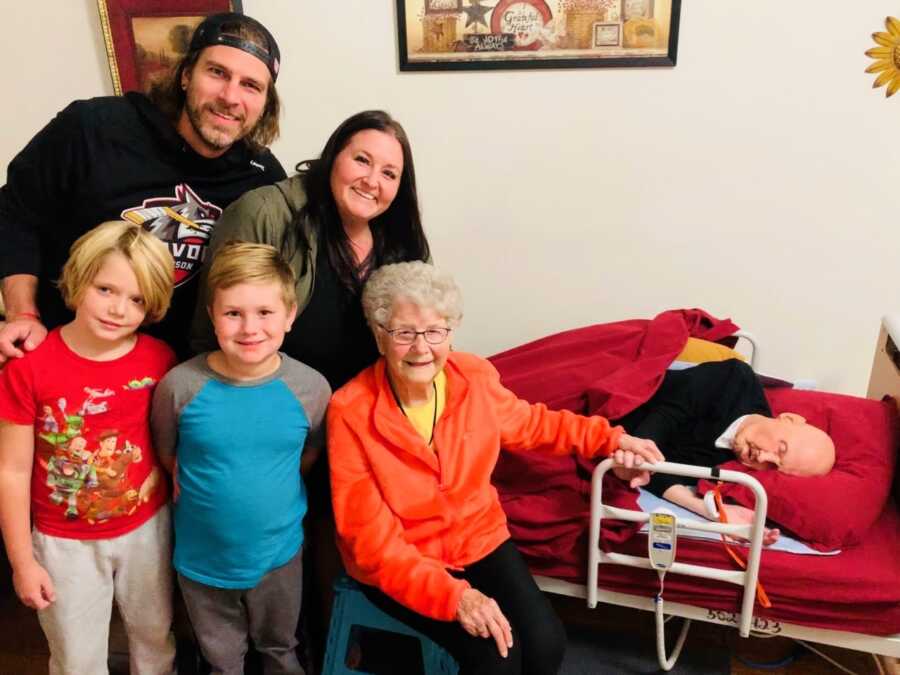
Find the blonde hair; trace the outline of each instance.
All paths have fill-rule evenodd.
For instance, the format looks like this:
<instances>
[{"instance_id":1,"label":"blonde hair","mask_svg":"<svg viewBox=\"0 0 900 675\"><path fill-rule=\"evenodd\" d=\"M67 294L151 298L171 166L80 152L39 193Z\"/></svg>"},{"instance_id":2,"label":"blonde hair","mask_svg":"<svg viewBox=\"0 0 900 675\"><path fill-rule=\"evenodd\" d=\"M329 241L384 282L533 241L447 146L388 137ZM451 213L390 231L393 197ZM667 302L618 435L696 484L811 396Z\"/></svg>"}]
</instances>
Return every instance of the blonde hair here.
<instances>
[{"instance_id":1,"label":"blonde hair","mask_svg":"<svg viewBox=\"0 0 900 675\"><path fill-rule=\"evenodd\" d=\"M73 244L57 285L68 308L74 311L80 303L87 288L94 279L109 254L117 252L126 258L134 273L143 298L146 312L143 324L156 323L164 317L170 305L173 291L175 262L164 243L137 224L124 221L108 221L97 226L83 235Z\"/></svg>"},{"instance_id":2,"label":"blonde hair","mask_svg":"<svg viewBox=\"0 0 900 675\"><path fill-rule=\"evenodd\" d=\"M241 283L264 283L275 282L279 284L284 305L289 309L296 305L296 277L291 267L273 246L262 244L238 241L228 241L217 251L208 271L206 289L206 299L207 307L212 307L217 290L230 288Z\"/></svg>"}]
</instances>

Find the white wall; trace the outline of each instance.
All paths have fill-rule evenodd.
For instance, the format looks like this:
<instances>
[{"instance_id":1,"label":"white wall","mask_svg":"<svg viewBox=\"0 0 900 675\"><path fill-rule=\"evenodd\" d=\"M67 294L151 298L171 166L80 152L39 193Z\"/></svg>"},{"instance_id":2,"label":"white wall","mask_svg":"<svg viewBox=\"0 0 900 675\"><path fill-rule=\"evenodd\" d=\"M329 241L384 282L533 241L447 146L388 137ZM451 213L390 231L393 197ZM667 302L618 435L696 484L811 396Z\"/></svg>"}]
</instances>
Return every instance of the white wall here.
<instances>
[{"instance_id":1,"label":"white wall","mask_svg":"<svg viewBox=\"0 0 900 675\"><path fill-rule=\"evenodd\" d=\"M279 88L286 106L282 138L273 148L286 167L318 153L331 130L348 115L368 107L385 107L403 122L413 142L425 222L437 262L455 272L467 296L466 318L457 345L485 355L555 331L590 323L648 316L669 308L698 306L735 321L763 339L762 370L786 377L816 378L821 388L863 394L881 315L897 308L900 231L895 205L900 178L900 95L887 101L864 72L871 35L898 6L890 0L843 3L841 11L825 11L817 0L683 1L677 68L444 73L398 73L395 12L392 0L244 0L244 10L270 26L282 47L284 68ZM72 99L111 92L94 0L52 3L57 14L43 27L40 45L31 53L33 26L46 21L46 3L16 3L5 12L8 39L0 48L7 67L0 163L5 163L55 111Z\"/></svg>"}]
</instances>

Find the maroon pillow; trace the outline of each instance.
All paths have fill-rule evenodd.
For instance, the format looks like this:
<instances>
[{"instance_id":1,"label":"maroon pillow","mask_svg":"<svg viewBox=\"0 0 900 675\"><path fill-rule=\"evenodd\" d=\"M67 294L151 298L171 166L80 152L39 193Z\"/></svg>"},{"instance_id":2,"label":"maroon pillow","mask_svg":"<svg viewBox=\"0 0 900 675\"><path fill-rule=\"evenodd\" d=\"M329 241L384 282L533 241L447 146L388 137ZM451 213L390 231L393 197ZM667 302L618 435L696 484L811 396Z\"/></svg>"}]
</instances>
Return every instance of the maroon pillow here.
<instances>
[{"instance_id":1,"label":"maroon pillow","mask_svg":"<svg viewBox=\"0 0 900 675\"><path fill-rule=\"evenodd\" d=\"M774 414L793 412L801 414L812 424L829 432L836 446L836 464L826 476L801 478L784 474L775 470L753 471L736 462L729 462L721 467L750 474L760 481L768 494L768 518L819 550L831 550L858 543L880 514L889 496L898 445L898 424L896 408L893 404L838 394L787 389L767 389L766 394ZM724 483L722 495L752 509L754 504L753 493L747 488L731 483ZM698 490L702 494L711 489L712 483L702 480Z\"/></svg>"}]
</instances>

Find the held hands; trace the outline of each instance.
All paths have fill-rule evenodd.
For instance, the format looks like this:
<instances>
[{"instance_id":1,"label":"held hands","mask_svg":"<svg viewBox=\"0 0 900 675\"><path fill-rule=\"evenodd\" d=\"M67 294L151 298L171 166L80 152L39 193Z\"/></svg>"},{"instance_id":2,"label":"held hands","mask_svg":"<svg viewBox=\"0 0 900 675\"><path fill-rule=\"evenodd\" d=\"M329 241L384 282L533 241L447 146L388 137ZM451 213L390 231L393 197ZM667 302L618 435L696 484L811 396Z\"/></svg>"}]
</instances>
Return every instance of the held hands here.
<instances>
[{"instance_id":1,"label":"held hands","mask_svg":"<svg viewBox=\"0 0 900 675\"><path fill-rule=\"evenodd\" d=\"M620 479L628 482L630 487L634 489L647 484L650 479L649 471L639 469L645 461L652 463L664 461L664 457L652 440L637 438L623 433L619 440L619 448L611 455L616 465L613 469L614 474Z\"/></svg>"},{"instance_id":2,"label":"held hands","mask_svg":"<svg viewBox=\"0 0 900 675\"><path fill-rule=\"evenodd\" d=\"M49 606L55 599L55 588L49 575L43 567L33 559L32 562L22 568L14 569L13 574L13 582L16 593L23 604L32 609L41 610Z\"/></svg>"},{"instance_id":3,"label":"held hands","mask_svg":"<svg viewBox=\"0 0 900 675\"><path fill-rule=\"evenodd\" d=\"M10 359L23 357L26 351L31 351L43 342L47 335L47 330L39 320L31 316L22 315L10 321L0 323L0 366Z\"/></svg>"},{"instance_id":4,"label":"held hands","mask_svg":"<svg viewBox=\"0 0 900 675\"><path fill-rule=\"evenodd\" d=\"M489 638L493 637L497 645L498 650L503 658L507 657L509 648L513 647L513 641L510 624L501 611L495 600L486 596L474 588L467 588L463 593L459 602L456 618L466 632L475 637Z\"/></svg>"}]
</instances>

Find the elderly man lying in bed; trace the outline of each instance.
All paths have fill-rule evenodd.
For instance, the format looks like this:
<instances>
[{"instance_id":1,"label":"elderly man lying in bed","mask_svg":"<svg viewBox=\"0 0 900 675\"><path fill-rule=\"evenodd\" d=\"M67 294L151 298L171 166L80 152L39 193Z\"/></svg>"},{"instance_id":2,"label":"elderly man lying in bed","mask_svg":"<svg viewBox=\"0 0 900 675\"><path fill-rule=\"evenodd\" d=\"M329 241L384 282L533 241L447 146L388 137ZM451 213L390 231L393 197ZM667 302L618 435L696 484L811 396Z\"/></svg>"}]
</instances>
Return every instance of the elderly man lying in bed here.
<instances>
[{"instance_id":1,"label":"elderly man lying in bed","mask_svg":"<svg viewBox=\"0 0 900 675\"><path fill-rule=\"evenodd\" d=\"M661 386L650 400L616 422L634 436L653 440L666 457L666 461L712 467L734 459L753 469L776 469L787 474L804 477L828 474L835 463L835 447L830 437L823 431L811 425L800 415L786 412L773 417L759 380L751 367L737 359L703 364L688 369L668 371ZM704 502L695 492L696 479L617 467L615 474L635 487L643 485L652 493L706 517L712 517ZM729 522L752 522L753 510L729 503L724 507ZM764 544L773 544L780 534L778 528L765 531Z\"/></svg>"}]
</instances>

